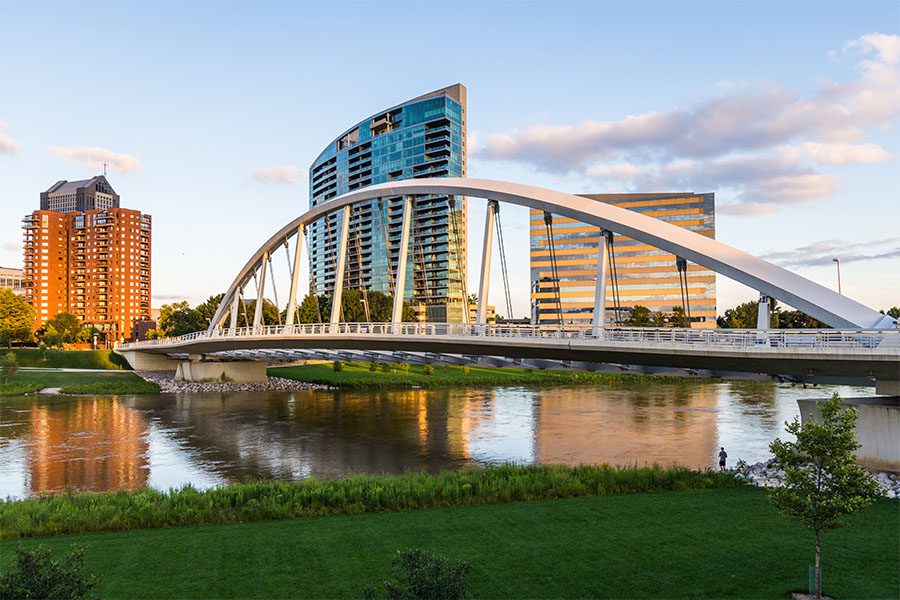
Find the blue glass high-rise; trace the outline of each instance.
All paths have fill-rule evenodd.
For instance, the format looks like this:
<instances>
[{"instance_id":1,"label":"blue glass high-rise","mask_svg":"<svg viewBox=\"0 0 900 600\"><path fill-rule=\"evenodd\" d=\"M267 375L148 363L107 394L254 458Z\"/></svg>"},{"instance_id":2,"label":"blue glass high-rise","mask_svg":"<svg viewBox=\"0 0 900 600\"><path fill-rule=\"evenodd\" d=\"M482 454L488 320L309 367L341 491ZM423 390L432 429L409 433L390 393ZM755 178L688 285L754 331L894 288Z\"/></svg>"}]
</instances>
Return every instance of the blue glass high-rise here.
<instances>
[{"instance_id":1,"label":"blue glass high-rise","mask_svg":"<svg viewBox=\"0 0 900 600\"><path fill-rule=\"evenodd\" d=\"M413 99L363 120L339 136L325 148L310 167L310 207L318 206L343 193L373 184L395 180L432 177L464 177L466 173L466 88L457 84ZM414 199L405 298L429 321L462 321L465 309L466 245L466 201L464 197L419 196ZM398 255L402 218L402 197L387 197L354 206L351 212L344 288L392 293ZM307 233L312 292L331 295L334 288L339 226L337 214L312 224Z\"/></svg>"}]
</instances>

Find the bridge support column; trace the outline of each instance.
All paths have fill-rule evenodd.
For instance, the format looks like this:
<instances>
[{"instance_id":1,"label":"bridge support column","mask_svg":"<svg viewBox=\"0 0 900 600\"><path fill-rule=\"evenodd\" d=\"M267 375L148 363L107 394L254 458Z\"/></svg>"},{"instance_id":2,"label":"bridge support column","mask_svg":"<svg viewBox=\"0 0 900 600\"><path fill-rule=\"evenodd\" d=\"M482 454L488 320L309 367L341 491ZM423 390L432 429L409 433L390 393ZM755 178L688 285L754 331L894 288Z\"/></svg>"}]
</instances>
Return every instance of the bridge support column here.
<instances>
[{"instance_id":1,"label":"bridge support column","mask_svg":"<svg viewBox=\"0 0 900 600\"><path fill-rule=\"evenodd\" d=\"M493 200L488 200L486 212L481 269L480 276L479 292L477 303L476 324L481 325L486 325L486 310L488 299L490 281L490 277L493 231L497 206L497 201Z\"/></svg>"},{"instance_id":2,"label":"bridge support column","mask_svg":"<svg viewBox=\"0 0 900 600\"><path fill-rule=\"evenodd\" d=\"M286 312L285 325L293 326L296 309L297 299L297 291L300 277L301 255L304 233L304 226L301 225L297 230L296 239L296 243L291 282Z\"/></svg>"},{"instance_id":3,"label":"bridge support column","mask_svg":"<svg viewBox=\"0 0 900 600\"><path fill-rule=\"evenodd\" d=\"M403 305L405 293L405 287L408 257L408 252L410 232L410 226L412 214L412 196L405 196L403 203L402 223L401 236L394 290L392 317L391 321L394 327L402 322Z\"/></svg>"},{"instance_id":4,"label":"bridge support column","mask_svg":"<svg viewBox=\"0 0 900 600\"><path fill-rule=\"evenodd\" d=\"M592 333L594 337L602 337L605 333L605 326L606 286L608 278L609 262L609 244L608 246L610 232L606 230L601 230L598 246L598 255L594 302L594 307L592 327Z\"/></svg>"},{"instance_id":5,"label":"bridge support column","mask_svg":"<svg viewBox=\"0 0 900 600\"><path fill-rule=\"evenodd\" d=\"M768 296L761 294L759 299L757 321L757 329L769 329L771 321L772 299Z\"/></svg>"},{"instance_id":6,"label":"bridge support column","mask_svg":"<svg viewBox=\"0 0 900 600\"><path fill-rule=\"evenodd\" d=\"M876 379L876 394L880 395L895 396L900 396L900 379L893 380L885 379Z\"/></svg>"},{"instance_id":7,"label":"bridge support column","mask_svg":"<svg viewBox=\"0 0 900 600\"><path fill-rule=\"evenodd\" d=\"M240 288L235 290L234 295L232 300L230 320L229 329L229 333L233 336L237 327L239 307L240 297L241 292Z\"/></svg>"},{"instance_id":8,"label":"bridge support column","mask_svg":"<svg viewBox=\"0 0 900 600\"><path fill-rule=\"evenodd\" d=\"M269 254L265 252L262 257L260 263L258 282L257 298L254 311L253 324L254 332L262 325L263 321L262 317L263 311L265 288L266 270L266 265Z\"/></svg>"},{"instance_id":9,"label":"bridge support column","mask_svg":"<svg viewBox=\"0 0 900 600\"><path fill-rule=\"evenodd\" d=\"M215 361L192 360L179 362L175 376L175 380L182 381L212 383L254 383L265 382L267 377L266 372L267 364L263 362L247 361L221 362Z\"/></svg>"},{"instance_id":10,"label":"bridge support column","mask_svg":"<svg viewBox=\"0 0 900 600\"><path fill-rule=\"evenodd\" d=\"M342 307L342 296L346 258L348 238L350 222L350 214L351 206L341 209L341 227L337 260L335 268L335 276L330 323L335 324L340 322Z\"/></svg>"}]
</instances>

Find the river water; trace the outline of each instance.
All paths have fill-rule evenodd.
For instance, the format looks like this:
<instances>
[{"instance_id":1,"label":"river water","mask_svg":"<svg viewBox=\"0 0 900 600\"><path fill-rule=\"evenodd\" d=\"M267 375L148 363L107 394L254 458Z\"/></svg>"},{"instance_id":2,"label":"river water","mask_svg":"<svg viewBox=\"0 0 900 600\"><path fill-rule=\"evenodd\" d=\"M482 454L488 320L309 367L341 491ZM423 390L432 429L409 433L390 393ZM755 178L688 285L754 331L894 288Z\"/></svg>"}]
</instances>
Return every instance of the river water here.
<instances>
[{"instance_id":1,"label":"river water","mask_svg":"<svg viewBox=\"0 0 900 600\"><path fill-rule=\"evenodd\" d=\"M199 488L248 479L332 478L351 473L396 473L508 462L581 464L606 462L617 465L678 464L696 468L714 467L719 446L726 447L731 465L740 458L752 463L768 457L767 446L774 437L784 436L784 422L799 414L797 399L827 397L836 391L847 397L868 394L866 389L831 387L806 388L766 382L687 382L679 383L623 383L565 388L510 388L368 391L315 391L288 393L240 393L189 395L93 396L25 396L0 399L0 497L25 497L38 493L74 489L100 491L147 486L163 489L189 483Z\"/></svg>"}]
</instances>

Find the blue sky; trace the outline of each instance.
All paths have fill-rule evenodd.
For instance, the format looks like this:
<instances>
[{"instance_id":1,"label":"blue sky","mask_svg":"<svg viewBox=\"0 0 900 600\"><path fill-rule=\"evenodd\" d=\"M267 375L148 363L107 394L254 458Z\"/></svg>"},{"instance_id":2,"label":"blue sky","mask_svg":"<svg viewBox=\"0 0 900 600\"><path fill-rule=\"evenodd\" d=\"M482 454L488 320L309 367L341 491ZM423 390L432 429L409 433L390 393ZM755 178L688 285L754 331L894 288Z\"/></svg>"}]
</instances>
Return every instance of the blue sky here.
<instances>
[{"instance_id":1,"label":"blue sky","mask_svg":"<svg viewBox=\"0 0 900 600\"><path fill-rule=\"evenodd\" d=\"M125 205L154 215L153 305L183 298L196 302L225 288L258 244L308 206L306 169L323 147L345 128L376 111L422 93L460 81L468 87L469 176L531 183L573 192L686 190L718 193L717 237L723 242L772 259L826 285L835 286L833 256L841 257L844 292L878 309L900 304L900 185L898 121L900 114L900 5L896 2L684 2L646 3L578 2L303 3L299 2L0 2L0 179L5 184L0 210L0 266L20 265L20 217L38 207L38 194L59 179L80 179L97 173L104 156L111 164L109 177ZM527 255L527 217L523 210L504 210L508 254ZM527 313L528 264L515 260L511 277L517 313ZM719 311L755 293L719 277ZM470 202L470 248L478 248L484 203ZM275 167L280 176L265 182L253 173ZM491 300L503 305L498 285Z\"/></svg>"}]
</instances>

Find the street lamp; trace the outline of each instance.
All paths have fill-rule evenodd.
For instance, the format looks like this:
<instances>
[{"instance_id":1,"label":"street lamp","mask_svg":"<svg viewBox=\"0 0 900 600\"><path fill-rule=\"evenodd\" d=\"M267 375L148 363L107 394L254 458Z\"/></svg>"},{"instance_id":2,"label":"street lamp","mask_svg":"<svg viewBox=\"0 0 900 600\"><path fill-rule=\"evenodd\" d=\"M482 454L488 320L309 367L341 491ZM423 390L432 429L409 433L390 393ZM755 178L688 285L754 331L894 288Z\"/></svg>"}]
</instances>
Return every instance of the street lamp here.
<instances>
[{"instance_id":1,"label":"street lamp","mask_svg":"<svg viewBox=\"0 0 900 600\"><path fill-rule=\"evenodd\" d=\"M840 261L840 259L838 258L833 258L833 262L836 264L838 289L839 294L842 294L841 285Z\"/></svg>"}]
</instances>

